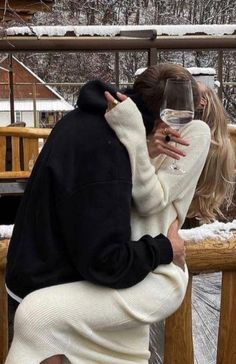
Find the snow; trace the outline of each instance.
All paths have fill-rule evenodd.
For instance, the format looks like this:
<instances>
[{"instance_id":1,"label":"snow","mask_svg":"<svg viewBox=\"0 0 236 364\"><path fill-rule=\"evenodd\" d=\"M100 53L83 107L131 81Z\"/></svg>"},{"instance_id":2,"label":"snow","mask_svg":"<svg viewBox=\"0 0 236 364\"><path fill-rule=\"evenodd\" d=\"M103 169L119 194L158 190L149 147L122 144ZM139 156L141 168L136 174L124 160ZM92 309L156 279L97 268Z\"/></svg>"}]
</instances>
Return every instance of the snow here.
<instances>
[{"instance_id":1,"label":"snow","mask_svg":"<svg viewBox=\"0 0 236 364\"><path fill-rule=\"evenodd\" d=\"M186 69L193 75L214 75L216 74L216 70L214 68L204 67L190 67Z\"/></svg>"},{"instance_id":2,"label":"snow","mask_svg":"<svg viewBox=\"0 0 236 364\"><path fill-rule=\"evenodd\" d=\"M236 231L236 219L231 222L225 223L217 221L210 224L205 224L199 227L194 228L190 229L181 229L180 234L183 239L187 241L201 241L205 239L212 239L216 238L218 240L227 240L231 238ZM9 238L11 237L14 225L0 225L0 238Z\"/></svg>"},{"instance_id":3,"label":"snow","mask_svg":"<svg viewBox=\"0 0 236 364\"><path fill-rule=\"evenodd\" d=\"M24 35L35 35L39 37L44 35L49 36L64 36L68 33L73 36L92 36L96 35L101 36L116 36L120 34L120 31L126 31L149 30L151 29L156 30L158 36L164 35L177 36L181 36L195 34L201 34L218 36L227 35L231 35L236 33L236 24L223 24L201 25L138 25L137 26L131 25L124 26L122 25L109 25L103 26L99 25L81 26L50 26L12 27L7 29L7 36Z\"/></svg>"},{"instance_id":4,"label":"snow","mask_svg":"<svg viewBox=\"0 0 236 364\"><path fill-rule=\"evenodd\" d=\"M193 75L216 75L216 70L214 68L206 67L190 67L186 69ZM144 72L147 69L145 68L140 68L135 72L135 76L137 76Z\"/></svg>"},{"instance_id":5,"label":"snow","mask_svg":"<svg viewBox=\"0 0 236 364\"><path fill-rule=\"evenodd\" d=\"M52 112L59 111L70 111L74 109L74 107L65 100L63 99L57 99L59 100L51 99L37 99L36 102L36 110L41 112L46 111ZM29 99L19 100L16 99L14 102L14 107L16 111L33 111L34 109L33 103L33 99ZM0 114L1 116L1 112L9 112L10 110L10 101L8 100L0 100Z\"/></svg>"},{"instance_id":6,"label":"snow","mask_svg":"<svg viewBox=\"0 0 236 364\"><path fill-rule=\"evenodd\" d=\"M0 225L0 239L4 239L4 238L6 239L11 238L13 230L14 225Z\"/></svg>"},{"instance_id":7,"label":"snow","mask_svg":"<svg viewBox=\"0 0 236 364\"><path fill-rule=\"evenodd\" d=\"M141 68L137 69L134 75L135 76L137 76L143 73L147 68L146 66L145 68Z\"/></svg>"},{"instance_id":8,"label":"snow","mask_svg":"<svg viewBox=\"0 0 236 364\"><path fill-rule=\"evenodd\" d=\"M210 224L204 224L198 227L190 229L182 229L180 230L180 234L183 239L187 241L198 241L198 242L203 240L208 239L227 240L233 237L233 233L236 233L236 219L231 222L225 223L217 221L214 222Z\"/></svg>"}]
</instances>

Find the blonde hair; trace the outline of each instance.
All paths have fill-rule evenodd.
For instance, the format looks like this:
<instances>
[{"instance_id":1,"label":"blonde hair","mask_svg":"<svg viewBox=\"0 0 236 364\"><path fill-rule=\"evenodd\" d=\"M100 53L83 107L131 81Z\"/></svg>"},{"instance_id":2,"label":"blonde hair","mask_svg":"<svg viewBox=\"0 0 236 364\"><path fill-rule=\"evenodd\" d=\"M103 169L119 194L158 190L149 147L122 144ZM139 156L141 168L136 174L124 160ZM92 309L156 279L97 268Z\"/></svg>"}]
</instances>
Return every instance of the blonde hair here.
<instances>
[{"instance_id":1,"label":"blonde hair","mask_svg":"<svg viewBox=\"0 0 236 364\"><path fill-rule=\"evenodd\" d=\"M205 88L202 94L202 97L205 102L202 115L202 120L206 122L209 126L211 131L211 143L206 162L198 182L194 197L188 212L188 217L195 217L204 222L210 222L218 215L223 217L223 214L220 208L225 201L227 207L231 204L234 191L234 181L235 155L229 136L227 126L229 122L229 118L221 102L215 92L209 88Z\"/></svg>"}]
</instances>

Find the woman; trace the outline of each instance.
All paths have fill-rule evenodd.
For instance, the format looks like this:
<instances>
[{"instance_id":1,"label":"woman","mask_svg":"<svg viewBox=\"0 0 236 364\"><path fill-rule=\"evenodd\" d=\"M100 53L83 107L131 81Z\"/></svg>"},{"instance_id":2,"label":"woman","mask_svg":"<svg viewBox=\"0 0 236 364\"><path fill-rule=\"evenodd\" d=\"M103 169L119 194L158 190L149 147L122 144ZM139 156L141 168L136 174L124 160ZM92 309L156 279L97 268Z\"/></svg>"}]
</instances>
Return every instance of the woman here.
<instances>
[{"instance_id":1,"label":"woman","mask_svg":"<svg viewBox=\"0 0 236 364\"><path fill-rule=\"evenodd\" d=\"M30 294L24 299L17 312L15 323L15 337L7 359L6 364L37 364L47 358L43 363L74 363L147 363L149 356L148 348L149 336L149 324L163 319L175 311L183 299L187 284L187 272L172 263L168 265L162 265L137 285L128 289L116 290L100 287L87 282L79 282L43 289ZM148 184L144 185L138 182L134 187L134 197L135 205L132 217L132 236L138 236L148 230L148 234L156 234L159 230L167 231L169 225L178 216L182 222L193 193L187 185L182 192L184 205L181 207L181 200L169 199L176 196L176 186L173 191L174 180L168 176L171 188L162 185L166 172L164 166L171 162L164 160L159 162L162 168L158 181L153 166L147 161L147 150L144 143L140 149L134 146L134 151L138 151L136 163L131 154L131 164L135 173L134 166L140 164L145 158L145 165L140 168L145 170L141 180ZM193 123L190 132L186 130L186 135L194 134L191 145L196 156L195 161L195 168L191 167L191 182L194 189L207 155L210 141L210 134L208 128L204 123ZM142 121L135 105L129 99L110 112L111 120L124 114L124 122L127 118L127 112L130 117ZM145 135L141 127L141 139L140 130L135 134L137 143L145 141ZM157 74L151 70L155 83L163 76L163 72ZM157 202L155 193L157 184L161 195ZM177 67L177 71L190 78L189 74ZM168 78L168 65L164 70L164 79ZM142 218L138 210L150 215ZM202 151L195 153L196 149L201 144ZM169 69L176 72L176 68L172 64ZM95 305L94 309L88 306L92 301ZM178 191L183 188L182 184L178 184ZM64 353L65 357L57 356L51 356ZM73 300L70 296L75 293Z\"/></svg>"},{"instance_id":2,"label":"woman","mask_svg":"<svg viewBox=\"0 0 236 364\"><path fill-rule=\"evenodd\" d=\"M199 219L203 224L211 221L217 216L222 216L220 208L224 202L229 205L232 201L232 197L234 189L233 177L234 161L234 154L228 133L227 127L229 118L223 106L215 92L203 84L199 84L199 88L201 92L201 100L199 108L195 114L209 125L211 130L211 143L207 159L199 180L197 186L192 203L188 212L188 217ZM154 132L149 135L147 143L150 157L154 158L161 153L163 153L175 159L179 156L175 154L176 150L171 144L166 142L163 132L167 126L163 123L159 121ZM158 322L151 325L150 338L150 348L152 355L149 363L162 363L163 359L163 346L164 328L163 323ZM172 139L178 137L175 131L168 129ZM208 354L209 360L216 360L214 351ZM195 356L200 360L201 356L201 352L195 352ZM130 144L131 134L129 140L125 143L127 148L130 149ZM111 122L115 131L117 127L115 123ZM112 97L108 95L110 102L112 101ZM177 151L180 156L181 149ZM152 163L155 165L155 158ZM125 99L123 95L122 99Z\"/></svg>"}]
</instances>

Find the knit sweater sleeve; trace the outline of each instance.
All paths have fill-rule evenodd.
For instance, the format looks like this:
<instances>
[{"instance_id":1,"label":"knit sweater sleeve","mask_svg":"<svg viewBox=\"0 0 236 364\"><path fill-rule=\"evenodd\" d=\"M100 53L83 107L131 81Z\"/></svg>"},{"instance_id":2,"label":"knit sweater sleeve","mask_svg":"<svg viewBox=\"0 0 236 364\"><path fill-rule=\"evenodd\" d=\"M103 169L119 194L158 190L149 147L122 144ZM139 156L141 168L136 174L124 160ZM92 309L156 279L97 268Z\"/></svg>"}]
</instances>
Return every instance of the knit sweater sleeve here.
<instances>
[{"instance_id":1,"label":"knit sweater sleeve","mask_svg":"<svg viewBox=\"0 0 236 364\"><path fill-rule=\"evenodd\" d=\"M132 194L136 208L140 215L148 215L162 211L168 205L172 202L180 198L181 195L190 184L194 190L204 165L208 153L210 142L210 130L205 122L198 120L194 120L185 126L181 132L181 136L190 142L190 147L178 146L185 151L187 156L178 161L180 168L184 169L186 173L179 175L174 174L168 167L173 161L173 159L166 157L161 165L161 168L156 172L154 167L150 161L146 144L146 137L142 117L135 104L129 98L118 105L105 115L106 120L115 132L120 140L127 148L131 162L133 186Z\"/></svg>"}]
</instances>

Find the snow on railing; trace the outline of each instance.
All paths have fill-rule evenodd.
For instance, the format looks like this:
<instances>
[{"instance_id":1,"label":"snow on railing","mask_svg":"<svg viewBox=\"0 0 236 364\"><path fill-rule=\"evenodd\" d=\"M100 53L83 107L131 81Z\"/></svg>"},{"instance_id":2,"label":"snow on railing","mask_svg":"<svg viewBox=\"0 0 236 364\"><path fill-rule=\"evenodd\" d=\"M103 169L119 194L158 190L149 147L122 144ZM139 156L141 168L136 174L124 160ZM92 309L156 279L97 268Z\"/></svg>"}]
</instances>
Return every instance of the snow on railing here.
<instances>
[{"instance_id":1,"label":"snow on railing","mask_svg":"<svg viewBox=\"0 0 236 364\"><path fill-rule=\"evenodd\" d=\"M119 36L122 31L132 31L155 30L158 36L162 36L166 35L170 36L199 35L215 35L213 36L231 35L236 34L236 24L214 24L210 25L129 25L125 26L121 25L108 25L72 26L69 25L65 26L53 26L11 27L7 29L7 36L28 35L35 35L39 37L44 36L66 36L67 34L77 36L107 36L111 37L115 36Z\"/></svg>"}]
</instances>

